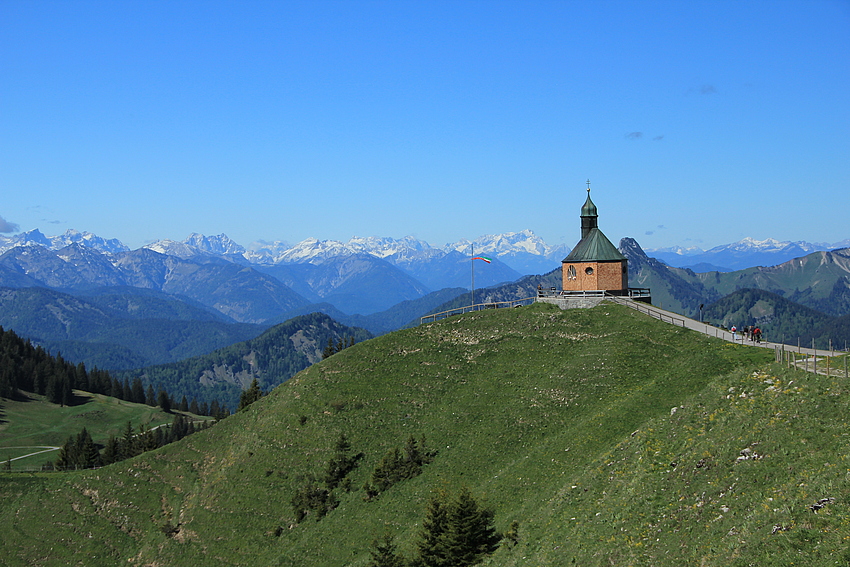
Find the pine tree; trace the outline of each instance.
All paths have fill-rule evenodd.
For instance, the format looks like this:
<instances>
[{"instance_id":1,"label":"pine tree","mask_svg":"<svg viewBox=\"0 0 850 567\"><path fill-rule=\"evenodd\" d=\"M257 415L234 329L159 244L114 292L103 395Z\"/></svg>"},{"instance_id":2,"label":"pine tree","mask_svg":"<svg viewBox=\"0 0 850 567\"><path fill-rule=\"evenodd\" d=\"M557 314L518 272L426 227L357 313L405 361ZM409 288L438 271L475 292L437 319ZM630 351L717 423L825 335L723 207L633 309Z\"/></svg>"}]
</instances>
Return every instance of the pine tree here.
<instances>
[{"instance_id":1,"label":"pine tree","mask_svg":"<svg viewBox=\"0 0 850 567\"><path fill-rule=\"evenodd\" d=\"M155 408L156 404L156 399L154 389L150 383L146 391L145 404Z\"/></svg>"},{"instance_id":2,"label":"pine tree","mask_svg":"<svg viewBox=\"0 0 850 567\"><path fill-rule=\"evenodd\" d=\"M329 338L327 345L323 351L323 356L322 354L323 360L331 356L336 352L334 344L333 338Z\"/></svg>"},{"instance_id":3,"label":"pine tree","mask_svg":"<svg viewBox=\"0 0 850 567\"><path fill-rule=\"evenodd\" d=\"M74 437L70 436L61 448L58 456L54 464L56 470L64 471L73 469L75 466L76 455L75 453L76 449Z\"/></svg>"},{"instance_id":4,"label":"pine tree","mask_svg":"<svg viewBox=\"0 0 850 567\"><path fill-rule=\"evenodd\" d=\"M420 535L420 540L417 544L418 557L413 562L414 567L452 567L448 555L446 543L446 534L449 528L448 519L447 495L443 490L432 496L427 505L425 517Z\"/></svg>"},{"instance_id":5,"label":"pine tree","mask_svg":"<svg viewBox=\"0 0 850 567\"><path fill-rule=\"evenodd\" d=\"M255 377L248 388L241 393L239 405L237 411L240 411L246 408L254 402L260 399L263 395L263 393L259 386L257 379Z\"/></svg>"},{"instance_id":6,"label":"pine tree","mask_svg":"<svg viewBox=\"0 0 850 567\"><path fill-rule=\"evenodd\" d=\"M493 512L480 507L467 487L463 487L449 511L448 520L450 528L447 533L447 546L453 565L460 567L471 566L481 561L484 557L497 549L501 536L497 533L493 524Z\"/></svg>"},{"instance_id":7,"label":"pine tree","mask_svg":"<svg viewBox=\"0 0 850 567\"><path fill-rule=\"evenodd\" d=\"M393 538L388 532L380 539L373 540L371 551L370 549L371 560L367 567L405 567L405 560L397 554Z\"/></svg>"},{"instance_id":8,"label":"pine tree","mask_svg":"<svg viewBox=\"0 0 850 567\"><path fill-rule=\"evenodd\" d=\"M336 488L345 477L356 467L358 458L359 457L351 455L351 445L344 433L342 433L337 441L334 455L328 463L324 480L330 491Z\"/></svg>"},{"instance_id":9,"label":"pine tree","mask_svg":"<svg viewBox=\"0 0 850 567\"><path fill-rule=\"evenodd\" d=\"M492 511L480 507L467 488L462 488L456 499L450 499L446 492L440 491L429 500L417 547L418 555L413 562L414 567L467 567L480 562L487 555L495 551L501 538L494 528Z\"/></svg>"},{"instance_id":10,"label":"pine tree","mask_svg":"<svg viewBox=\"0 0 850 567\"><path fill-rule=\"evenodd\" d=\"M79 434L77 442L79 453L79 462L82 468L90 468L98 466L101 466L102 462L99 452L86 428L84 428Z\"/></svg>"},{"instance_id":11,"label":"pine tree","mask_svg":"<svg viewBox=\"0 0 850 567\"><path fill-rule=\"evenodd\" d=\"M138 441L136 436L134 434L132 425L130 421L128 421L119 445L119 460L123 460L135 456L139 453Z\"/></svg>"},{"instance_id":12,"label":"pine tree","mask_svg":"<svg viewBox=\"0 0 850 567\"><path fill-rule=\"evenodd\" d=\"M310 512L315 513L317 521L337 506L339 502L329 490L322 488L316 480L312 477L306 477L292 498L291 503L296 516L296 522L299 523L305 519Z\"/></svg>"},{"instance_id":13,"label":"pine tree","mask_svg":"<svg viewBox=\"0 0 850 567\"><path fill-rule=\"evenodd\" d=\"M145 392L143 384L141 378L135 377L133 381L131 389L131 400L132 402L141 404L145 402Z\"/></svg>"},{"instance_id":14,"label":"pine tree","mask_svg":"<svg viewBox=\"0 0 850 567\"><path fill-rule=\"evenodd\" d=\"M121 384L116 377L112 377L110 381L111 384L108 396L118 399L120 399L123 393L123 388Z\"/></svg>"},{"instance_id":15,"label":"pine tree","mask_svg":"<svg viewBox=\"0 0 850 567\"><path fill-rule=\"evenodd\" d=\"M119 460L119 443L115 436L111 435L108 440L102 454L102 460L104 465L110 464Z\"/></svg>"},{"instance_id":16,"label":"pine tree","mask_svg":"<svg viewBox=\"0 0 850 567\"><path fill-rule=\"evenodd\" d=\"M171 401L166 391L161 389L158 394L157 400L159 400L157 404L163 411L167 413L171 413Z\"/></svg>"}]
</instances>

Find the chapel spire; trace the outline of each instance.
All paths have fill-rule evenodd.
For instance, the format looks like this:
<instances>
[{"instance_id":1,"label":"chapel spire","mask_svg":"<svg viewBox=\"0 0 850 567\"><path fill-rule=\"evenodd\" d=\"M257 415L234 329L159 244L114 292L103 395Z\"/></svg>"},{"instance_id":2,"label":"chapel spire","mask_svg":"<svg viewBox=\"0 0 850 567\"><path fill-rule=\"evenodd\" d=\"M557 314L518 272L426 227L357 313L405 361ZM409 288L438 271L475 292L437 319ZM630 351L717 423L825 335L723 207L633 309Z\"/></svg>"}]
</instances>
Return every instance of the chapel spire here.
<instances>
[{"instance_id":1,"label":"chapel spire","mask_svg":"<svg viewBox=\"0 0 850 567\"><path fill-rule=\"evenodd\" d=\"M581 210L581 237L586 238L592 229L598 228L598 216L597 209L590 196L590 180L587 180L587 198Z\"/></svg>"}]
</instances>

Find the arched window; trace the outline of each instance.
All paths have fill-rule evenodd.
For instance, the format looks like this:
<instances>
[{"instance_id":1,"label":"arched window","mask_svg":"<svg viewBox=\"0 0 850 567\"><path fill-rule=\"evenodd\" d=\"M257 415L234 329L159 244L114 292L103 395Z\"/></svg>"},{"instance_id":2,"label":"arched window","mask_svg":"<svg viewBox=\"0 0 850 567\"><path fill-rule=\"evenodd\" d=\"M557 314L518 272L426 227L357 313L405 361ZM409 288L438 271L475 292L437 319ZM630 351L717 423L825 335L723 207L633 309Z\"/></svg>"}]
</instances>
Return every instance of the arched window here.
<instances>
[{"instance_id":1,"label":"arched window","mask_svg":"<svg viewBox=\"0 0 850 567\"><path fill-rule=\"evenodd\" d=\"M569 280L576 280L577 276L575 266L571 265L570 265L568 269L567 278Z\"/></svg>"}]
</instances>

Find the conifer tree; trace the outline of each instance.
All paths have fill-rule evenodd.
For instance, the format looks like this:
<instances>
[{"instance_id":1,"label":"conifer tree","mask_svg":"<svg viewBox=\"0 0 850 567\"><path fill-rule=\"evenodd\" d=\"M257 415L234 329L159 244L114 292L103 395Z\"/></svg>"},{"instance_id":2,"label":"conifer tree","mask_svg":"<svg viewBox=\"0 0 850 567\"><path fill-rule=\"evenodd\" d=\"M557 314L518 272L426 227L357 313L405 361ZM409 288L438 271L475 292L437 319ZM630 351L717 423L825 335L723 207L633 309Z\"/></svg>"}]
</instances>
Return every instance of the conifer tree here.
<instances>
[{"instance_id":1,"label":"conifer tree","mask_svg":"<svg viewBox=\"0 0 850 567\"><path fill-rule=\"evenodd\" d=\"M493 511L481 508L472 496L468 488L463 487L449 511L448 520L450 528L447 533L447 548L454 565L458 567L471 566L481 561L484 557L497 549L501 536L497 533L493 524Z\"/></svg>"},{"instance_id":2,"label":"conifer tree","mask_svg":"<svg viewBox=\"0 0 850 567\"><path fill-rule=\"evenodd\" d=\"M336 351L334 343L333 338L329 338L327 345L323 351L323 359L327 358L336 353Z\"/></svg>"},{"instance_id":3,"label":"conifer tree","mask_svg":"<svg viewBox=\"0 0 850 567\"><path fill-rule=\"evenodd\" d=\"M123 388L121 384L116 377L112 377L110 381L111 385L108 395L117 399L121 399L123 392Z\"/></svg>"},{"instance_id":4,"label":"conifer tree","mask_svg":"<svg viewBox=\"0 0 850 567\"><path fill-rule=\"evenodd\" d=\"M328 464L324 480L330 491L336 488L345 477L356 467L357 463L358 457L351 454L351 445L344 433L342 433L337 441L335 448L335 453Z\"/></svg>"},{"instance_id":5,"label":"conifer tree","mask_svg":"<svg viewBox=\"0 0 850 567\"><path fill-rule=\"evenodd\" d=\"M106 465L119 461L119 443L115 436L111 435L108 440L101 456L103 464Z\"/></svg>"},{"instance_id":6,"label":"conifer tree","mask_svg":"<svg viewBox=\"0 0 850 567\"><path fill-rule=\"evenodd\" d=\"M128 421L119 445L119 460L123 460L135 456L139 453L137 439L133 432L132 422Z\"/></svg>"},{"instance_id":7,"label":"conifer tree","mask_svg":"<svg viewBox=\"0 0 850 567\"><path fill-rule=\"evenodd\" d=\"M145 402L145 392L143 384L141 378L135 377L133 381L131 389L131 401L135 403L140 403L140 404Z\"/></svg>"},{"instance_id":8,"label":"conifer tree","mask_svg":"<svg viewBox=\"0 0 850 567\"><path fill-rule=\"evenodd\" d=\"M102 465L100 454L91 437L86 428L84 428L78 436L78 445L80 453L79 461L83 469L84 468L90 468Z\"/></svg>"},{"instance_id":9,"label":"conifer tree","mask_svg":"<svg viewBox=\"0 0 850 567\"><path fill-rule=\"evenodd\" d=\"M257 378L254 378L251 383L248 389L245 390L241 393L239 405L237 411L240 411L244 409L254 402L260 399L264 395L258 384Z\"/></svg>"},{"instance_id":10,"label":"conifer tree","mask_svg":"<svg viewBox=\"0 0 850 567\"><path fill-rule=\"evenodd\" d=\"M445 491L439 492L430 499L417 546L418 555L412 563L417 567L466 567L477 564L485 557L497 549L501 536L495 530L493 512L480 506L475 500L468 488L463 487L455 499L450 499Z\"/></svg>"},{"instance_id":11,"label":"conifer tree","mask_svg":"<svg viewBox=\"0 0 850 567\"><path fill-rule=\"evenodd\" d=\"M449 557L446 542L449 526L447 502L447 495L444 491L440 491L429 499L426 509L426 514L422 524L422 529L420 535L420 540L417 544L418 555L413 562L414 567L453 567Z\"/></svg>"},{"instance_id":12,"label":"conifer tree","mask_svg":"<svg viewBox=\"0 0 850 567\"><path fill-rule=\"evenodd\" d=\"M393 538L388 532L382 538L374 540L372 544L372 549L370 550L371 560L367 567L405 567L405 560L397 554Z\"/></svg>"},{"instance_id":13,"label":"conifer tree","mask_svg":"<svg viewBox=\"0 0 850 567\"><path fill-rule=\"evenodd\" d=\"M146 391L145 404L155 408L156 404L156 399L154 389L150 383Z\"/></svg>"},{"instance_id":14,"label":"conifer tree","mask_svg":"<svg viewBox=\"0 0 850 567\"><path fill-rule=\"evenodd\" d=\"M171 413L171 402L170 398L165 390L161 389L158 394L158 401L157 405L166 413Z\"/></svg>"},{"instance_id":15,"label":"conifer tree","mask_svg":"<svg viewBox=\"0 0 850 567\"><path fill-rule=\"evenodd\" d=\"M207 415L215 418L218 420L220 417L221 410L217 399L214 399L210 404L209 409Z\"/></svg>"}]
</instances>

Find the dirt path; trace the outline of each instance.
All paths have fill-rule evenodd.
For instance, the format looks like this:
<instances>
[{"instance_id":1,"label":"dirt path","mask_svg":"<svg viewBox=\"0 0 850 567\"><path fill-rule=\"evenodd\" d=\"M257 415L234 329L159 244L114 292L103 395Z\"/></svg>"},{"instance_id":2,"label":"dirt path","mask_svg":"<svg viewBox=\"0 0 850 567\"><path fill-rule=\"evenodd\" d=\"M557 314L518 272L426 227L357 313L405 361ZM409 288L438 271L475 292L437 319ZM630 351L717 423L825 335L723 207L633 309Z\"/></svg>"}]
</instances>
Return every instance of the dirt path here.
<instances>
[{"instance_id":1,"label":"dirt path","mask_svg":"<svg viewBox=\"0 0 850 567\"><path fill-rule=\"evenodd\" d=\"M13 458L7 460L9 461L14 461L40 454L53 451L61 449L59 447L43 446L22 446L18 447L4 447L4 449L13 449L38 448L42 450L31 453Z\"/></svg>"}]
</instances>

